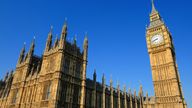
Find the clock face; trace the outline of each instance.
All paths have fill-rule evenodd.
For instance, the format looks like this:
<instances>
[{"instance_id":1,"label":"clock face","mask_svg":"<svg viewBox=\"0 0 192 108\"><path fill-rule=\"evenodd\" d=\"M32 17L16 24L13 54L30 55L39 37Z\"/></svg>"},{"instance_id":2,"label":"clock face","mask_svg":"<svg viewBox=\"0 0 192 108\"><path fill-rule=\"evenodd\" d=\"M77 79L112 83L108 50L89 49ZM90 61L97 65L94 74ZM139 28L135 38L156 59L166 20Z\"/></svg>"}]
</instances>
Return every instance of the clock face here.
<instances>
[{"instance_id":1,"label":"clock face","mask_svg":"<svg viewBox=\"0 0 192 108\"><path fill-rule=\"evenodd\" d=\"M159 34L158 34L156 35L155 35L151 37L151 44L153 45L157 45L163 42L163 36Z\"/></svg>"}]
</instances>

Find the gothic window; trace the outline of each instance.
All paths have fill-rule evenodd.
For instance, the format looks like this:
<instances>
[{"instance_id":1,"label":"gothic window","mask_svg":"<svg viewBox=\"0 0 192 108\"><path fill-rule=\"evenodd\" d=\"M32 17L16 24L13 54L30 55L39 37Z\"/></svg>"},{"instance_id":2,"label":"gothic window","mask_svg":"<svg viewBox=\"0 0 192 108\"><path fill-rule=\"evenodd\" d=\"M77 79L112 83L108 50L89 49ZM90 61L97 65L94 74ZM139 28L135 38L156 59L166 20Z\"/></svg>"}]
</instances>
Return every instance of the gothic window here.
<instances>
[{"instance_id":1,"label":"gothic window","mask_svg":"<svg viewBox=\"0 0 192 108\"><path fill-rule=\"evenodd\" d=\"M16 103L16 101L18 97L18 89L16 89L13 93L12 103Z\"/></svg>"},{"instance_id":2,"label":"gothic window","mask_svg":"<svg viewBox=\"0 0 192 108\"><path fill-rule=\"evenodd\" d=\"M81 62L77 62L76 65L76 76L80 76L81 68Z\"/></svg>"},{"instance_id":3,"label":"gothic window","mask_svg":"<svg viewBox=\"0 0 192 108\"><path fill-rule=\"evenodd\" d=\"M74 94L73 98L73 102L77 104L78 104L79 100L78 102L79 98L79 86L78 85L74 85L74 91L73 96Z\"/></svg>"},{"instance_id":4,"label":"gothic window","mask_svg":"<svg viewBox=\"0 0 192 108\"><path fill-rule=\"evenodd\" d=\"M49 84L45 84L43 91L43 95L42 100L48 100L50 98L51 92L51 82L47 83Z\"/></svg>"},{"instance_id":5,"label":"gothic window","mask_svg":"<svg viewBox=\"0 0 192 108\"><path fill-rule=\"evenodd\" d=\"M64 67L64 71L65 73L69 73L70 60L69 59L65 59Z\"/></svg>"},{"instance_id":6,"label":"gothic window","mask_svg":"<svg viewBox=\"0 0 192 108\"><path fill-rule=\"evenodd\" d=\"M97 107L97 108L101 108L101 98L102 100L101 95L100 93L97 93L96 99L97 101L97 105L96 103Z\"/></svg>"},{"instance_id":7,"label":"gothic window","mask_svg":"<svg viewBox=\"0 0 192 108\"><path fill-rule=\"evenodd\" d=\"M63 82L62 85L62 95L61 99L63 103L61 104L65 104L66 98L67 86L66 82Z\"/></svg>"},{"instance_id":8,"label":"gothic window","mask_svg":"<svg viewBox=\"0 0 192 108\"><path fill-rule=\"evenodd\" d=\"M106 103L106 108L110 108L110 98L108 94L105 94L105 100L106 98L105 105Z\"/></svg>"}]
</instances>

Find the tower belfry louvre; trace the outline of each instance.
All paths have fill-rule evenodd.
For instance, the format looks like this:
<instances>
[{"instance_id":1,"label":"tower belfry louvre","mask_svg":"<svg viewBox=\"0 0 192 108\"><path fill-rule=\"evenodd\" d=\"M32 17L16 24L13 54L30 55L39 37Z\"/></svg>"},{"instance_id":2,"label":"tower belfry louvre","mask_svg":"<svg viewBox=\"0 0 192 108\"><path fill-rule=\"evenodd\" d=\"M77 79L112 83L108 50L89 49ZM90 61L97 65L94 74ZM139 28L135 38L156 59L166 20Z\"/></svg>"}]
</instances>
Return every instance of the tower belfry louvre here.
<instances>
[{"instance_id":1,"label":"tower belfry louvre","mask_svg":"<svg viewBox=\"0 0 192 108\"><path fill-rule=\"evenodd\" d=\"M173 43L171 34L162 20L160 15L156 8L155 9L154 1L152 0L152 10L150 16L150 23L146 30L146 39L147 45L151 66L155 96L148 96L148 92L144 95L142 84L139 88L139 91L129 89L127 90L125 85L123 90L120 89L121 87L117 81L117 87L114 87L113 80L110 78L110 85L106 85L105 75L103 73L102 82L97 82L97 74L95 69L94 71L92 79L86 77L88 58L88 48L89 44L88 40L88 36L86 33L85 36L82 50L78 47L76 41L76 37L74 38L74 42L67 41L68 27L66 20L62 28L60 38L53 39L53 26L48 33L47 40L45 44L45 48L42 56L40 57L34 54L35 48L35 40L32 41L28 52L26 52L25 44L21 50L15 70L7 73L3 80L0 80L0 108L187 108L182 91L181 82L180 82L178 69L176 61L175 50Z\"/></svg>"}]
</instances>

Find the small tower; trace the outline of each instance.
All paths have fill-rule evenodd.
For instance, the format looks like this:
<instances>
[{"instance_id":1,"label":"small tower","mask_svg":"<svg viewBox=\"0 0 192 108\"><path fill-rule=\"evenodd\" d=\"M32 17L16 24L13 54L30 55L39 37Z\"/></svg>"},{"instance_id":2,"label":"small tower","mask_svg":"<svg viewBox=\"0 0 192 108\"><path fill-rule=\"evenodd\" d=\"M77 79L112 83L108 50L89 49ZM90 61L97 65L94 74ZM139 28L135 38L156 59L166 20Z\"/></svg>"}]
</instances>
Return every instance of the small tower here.
<instances>
[{"instance_id":1,"label":"small tower","mask_svg":"<svg viewBox=\"0 0 192 108\"><path fill-rule=\"evenodd\" d=\"M130 104L130 108L133 108L133 102L131 89L129 87L129 92Z\"/></svg>"},{"instance_id":2,"label":"small tower","mask_svg":"<svg viewBox=\"0 0 192 108\"><path fill-rule=\"evenodd\" d=\"M81 90L81 95L80 104L80 108L84 108L85 106L85 100L86 86L85 88L86 82L86 77L87 63L87 58L88 54L87 56L88 52L88 43L87 34L84 40L83 51L83 66L82 75L81 74L82 78L81 87L82 85Z\"/></svg>"},{"instance_id":3,"label":"small tower","mask_svg":"<svg viewBox=\"0 0 192 108\"><path fill-rule=\"evenodd\" d=\"M94 80L93 84L94 82L93 87L94 85L92 93L92 99L91 104L92 108L95 108L96 106L96 86L97 84L96 79L97 81L96 76L97 78L96 72L96 68L94 71L93 78L93 82Z\"/></svg>"},{"instance_id":4,"label":"small tower","mask_svg":"<svg viewBox=\"0 0 192 108\"><path fill-rule=\"evenodd\" d=\"M103 73L102 80L102 85L105 86L106 82L105 75Z\"/></svg>"},{"instance_id":5,"label":"small tower","mask_svg":"<svg viewBox=\"0 0 192 108\"><path fill-rule=\"evenodd\" d=\"M94 71L93 77L93 81L96 82L96 76L97 78L96 72L96 68Z\"/></svg>"},{"instance_id":6,"label":"small tower","mask_svg":"<svg viewBox=\"0 0 192 108\"><path fill-rule=\"evenodd\" d=\"M126 85L124 85L124 107L127 108L127 96L126 89Z\"/></svg>"},{"instance_id":7,"label":"small tower","mask_svg":"<svg viewBox=\"0 0 192 108\"><path fill-rule=\"evenodd\" d=\"M83 49L83 56L84 60L87 60L88 50L88 42L87 33L84 40Z\"/></svg>"},{"instance_id":8,"label":"small tower","mask_svg":"<svg viewBox=\"0 0 192 108\"><path fill-rule=\"evenodd\" d=\"M29 57L31 57L33 55L35 46L35 36L31 44L30 49L28 55L29 53Z\"/></svg>"},{"instance_id":9,"label":"small tower","mask_svg":"<svg viewBox=\"0 0 192 108\"><path fill-rule=\"evenodd\" d=\"M105 108L105 94L106 84L105 86L106 83L104 74L103 73L102 80L102 88L103 86L102 95L102 108Z\"/></svg>"},{"instance_id":10,"label":"small tower","mask_svg":"<svg viewBox=\"0 0 192 108\"><path fill-rule=\"evenodd\" d=\"M9 72L7 72L4 78L4 82L6 82L7 78L8 80Z\"/></svg>"},{"instance_id":11,"label":"small tower","mask_svg":"<svg viewBox=\"0 0 192 108\"><path fill-rule=\"evenodd\" d=\"M46 44L45 50L46 52L50 50L51 49L52 41L52 33L53 27L51 26L50 32L49 32Z\"/></svg>"},{"instance_id":12,"label":"small tower","mask_svg":"<svg viewBox=\"0 0 192 108\"><path fill-rule=\"evenodd\" d=\"M57 35L54 43L54 48L58 47L59 39L58 41L58 37Z\"/></svg>"},{"instance_id":13,"label":"small tower","mask_svg":"<svg viewBox=\"0 0 192 108\"><path fill-rule=\"evenodd\" d=\"M30 49L26 57L26 62L29 63L33 55L35 46L35 36L31 44Z\"/></svg>"},{"instance_id":14,"label":"small tower","mask_svg":"<svg viewBox=\"0 0 192 108\"><path fill-rule=\"evenodd\" d=\"M19 65L22 61L23 62L25 54L25 42L24 45L20 53L19 60L18 59L18 63Z\"/></svg>"},{"instance_id":15,"label":"small tower","mask_svg":"<svg viewBox=\"0 0 192 108\"><path fill-rule=\"evenodd\" d=\"M146 98L145 102L148 104L149 101L148 92L146 92Z\"/></svg>"},{"instance_id":16,"label":"small tower","mask_svg":"<svg viewBox=\"0 0 192 108\"><path fill-rule=\"evenodd\" d=\"M143 106L143 89L141 84L140 87L139 94L140 100L139 104L140 102L140 108L144 107Z\"/></svg>"},{"instance_id":17,"label":"small tower","mask_svg":"<svg viewBox=\"0 0 192 108\"><path fill-rule=\"evenodd\" d=\"M121 96L120 91L120 85L118 80L117 82L117 92L118 98L117 102L118 100L117 105L118 103L117 107L120 108L121 108L121 103L120 94Z\"/></svg>"},{"instance_id":18,"label":"small tower","mask_svg":"<svg viewBox=\"0 0 192 108\"><path fill-rule=\"evenodd\" d=\"M138 103L137 101L136 90L134 90L134 97L135 101L134 105L135 103L135 108L138 108L137 102Z\"/></svg>"},{"instance_id":19,"label":"small tower","mask_svg":"<svg viewBox=\"0 0 192 108\"><path fill-rule=\"evenodd\" d=\"M67 35L67 22L65 18L65 22L63 26L60 38L60 45L59 45L61 49L64 49L66 39Z\"/></svg>"},{"instance_id":20,"label":"small tower","mask_svg":"<svg viewBox=\"0 0 192 108\"><path fill-rule=\"evenodd\" d=\"M113 108L113 81L111 77L110 82L110 108Z\"/></svg>"}]
</instances>

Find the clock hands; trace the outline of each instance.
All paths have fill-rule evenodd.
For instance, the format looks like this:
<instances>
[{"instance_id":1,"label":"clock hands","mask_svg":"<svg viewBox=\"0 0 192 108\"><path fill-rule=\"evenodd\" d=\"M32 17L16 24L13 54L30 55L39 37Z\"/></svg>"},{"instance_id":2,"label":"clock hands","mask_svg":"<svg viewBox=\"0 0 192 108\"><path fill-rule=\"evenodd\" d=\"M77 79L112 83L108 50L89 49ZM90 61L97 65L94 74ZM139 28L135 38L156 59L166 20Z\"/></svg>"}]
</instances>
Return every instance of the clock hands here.
<instances>
[{"instance_id":1,"label":"clock hands","mask_svg":"<svg viewBox=\"0 0 192 108\"><path fill-rule=\"evenodd\" d=\"M157 37L156 39L151 42L154 42L159 39Z\"/></svg>"}]
</instances>

